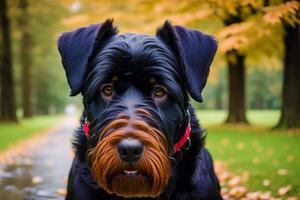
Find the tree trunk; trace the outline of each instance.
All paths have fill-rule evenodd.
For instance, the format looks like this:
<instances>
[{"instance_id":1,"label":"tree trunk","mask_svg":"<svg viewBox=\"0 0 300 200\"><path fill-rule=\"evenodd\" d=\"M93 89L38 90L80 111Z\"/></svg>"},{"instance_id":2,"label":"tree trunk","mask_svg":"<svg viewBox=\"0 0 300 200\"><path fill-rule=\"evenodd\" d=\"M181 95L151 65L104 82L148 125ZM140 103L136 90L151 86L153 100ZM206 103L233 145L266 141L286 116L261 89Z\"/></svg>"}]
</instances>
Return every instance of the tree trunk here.
<instances>
[{"instance_id":1,"label":"tree trunk","mask_svg":"<svg viewBox=\"0 0 300 200\"><path fill-rule=\"evenodd\" d=\"M285 33L284 40L285 49L284 56L284 73L283 82L282 97L281 116L279 122L276 127L279 128L300 128L300 84L300 31L299 24L293 27L287 24L284 24Z\"/></svg>"},{"instance_id":2,"label":"tree trunk","mask_svg":"<svg viewBox=\"0 0 300 200\"><path fill-rule=\"evenodd\" d=\"M30 70L32 62L31 49L31 37L29 23L28 2L28 0L19 0L19 7L20 11L19 22L19 26L21 33L20 58L21 57L22 76L23 84L23 114L24 118L29 118L32 116L31 101L31 75Z\"/></svg>"},{"instance_id":3,"label":"tree trunk","mask_svg":"<svg viewBox=\"0 0 300 200\"><path fill-rule=\"evenodd\" d=\"M240 54L239 54L237 50L232 50L228 52L226 52L226 61L229 68L228 74L229 86L229 114L226 120L226 123L248 123L246 117L245 93L245 56Z\"/></svg>"},{"instance_id":4,"label":"tree trunk","mask_svg":"<svg viewBox=\"0 0 300 200\"><path fill-rule=\"evenodd\" d=\"M1 96L0 94L1 103L0 120L4 121L8 121L17 122L16 110L15 93L14 83L13 76L12 55L11 50L10 25L10 20L8 16L8 9L6 0L0 0L0 19L1 33L1 37L2 41L0 42L2 47L2 59L0 72L1 80Z\"/></svg>"},{"instance_id":5,"label":"tree trunk","mask_svg":"<svg viewBox=\"0 0 300 200\"><path fill-rule=\"evenodd\" d=\"M223 90L222 89L221 83L218 83L217 87L216 85L215 96L215 109L219 110L223 109L222 93Z\"/></svg>"}]
</instances>

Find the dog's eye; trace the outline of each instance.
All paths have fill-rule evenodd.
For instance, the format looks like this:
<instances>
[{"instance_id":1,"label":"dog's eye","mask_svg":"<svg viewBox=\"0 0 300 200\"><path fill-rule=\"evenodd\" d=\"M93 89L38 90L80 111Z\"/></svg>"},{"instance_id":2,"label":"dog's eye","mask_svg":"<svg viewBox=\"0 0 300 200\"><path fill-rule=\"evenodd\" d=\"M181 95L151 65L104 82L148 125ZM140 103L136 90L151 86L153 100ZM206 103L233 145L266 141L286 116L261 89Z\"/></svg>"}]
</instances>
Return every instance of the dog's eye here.
<instances>
[{"instance_id":1,"label":"dog's eye","mask_svg":"<svg viewBox=\"0 0 300 200\"><path fill-rule=\"evenodd\" d=\"M158 98L160 99L165 97L167 93L167 89L166 88L162 86L156 85L155 87L154 85L153 92L153 96L154 98Z\"/></svg>"},{"instance_id":2,"label":"dog's eye","mask_svg":"<svg viewBox=\"0 0 300 200\"><path fill-rule=\"evenodd\" d=\"M101 86L100 90L102 95L105 97L110 97L112 96L114 92L112 84L103 84L105 85Z\"/></svg>"}]
</instances>

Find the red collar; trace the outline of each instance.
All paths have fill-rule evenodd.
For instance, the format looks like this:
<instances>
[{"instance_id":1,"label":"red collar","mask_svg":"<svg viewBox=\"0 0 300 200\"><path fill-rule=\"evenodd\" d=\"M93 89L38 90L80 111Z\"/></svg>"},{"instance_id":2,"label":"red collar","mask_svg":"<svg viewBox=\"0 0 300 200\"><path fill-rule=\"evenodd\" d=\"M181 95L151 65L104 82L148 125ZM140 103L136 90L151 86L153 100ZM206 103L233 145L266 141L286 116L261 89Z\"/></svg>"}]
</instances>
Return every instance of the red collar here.
<instances>
[{"instance_id":1,"label":"red collar","mask_svg":"<svg viewBox=\"0 0 300 200\"><path fill-rule=\"evenodd\" d=\"M85 135L88 136L89 129L89 125L86 117L85 120L82 130L83 129Z\"/></svg>"},{"instance_id":2,"label":"red collar","mask_svg":"<svg viewBox=\"0 0 300 200\"><path fill-rule=\"evenodd\" d=\"M191 126L190 122L189 122L186 129L185 133L175 145L174 144L173 154L180 150L185 144L189 139L189 138L191 131ZM85 122L83 126L83 130L86 136L87 136L89 131L89 127L87 119L85 119Z\"/></svg>"},{"instance_id":3,"label":"red collar","mask_svg":"<svg viewBox=\"0 0 300 200\"><path fill-rule=\"evenodd\" d=\"M189 122L186 129L185 133L180 139L174 146L173 153L175 153L181 149L189 139L189 138L191 131L191 126L190 122Z\"/></svg>"}]
</instances>

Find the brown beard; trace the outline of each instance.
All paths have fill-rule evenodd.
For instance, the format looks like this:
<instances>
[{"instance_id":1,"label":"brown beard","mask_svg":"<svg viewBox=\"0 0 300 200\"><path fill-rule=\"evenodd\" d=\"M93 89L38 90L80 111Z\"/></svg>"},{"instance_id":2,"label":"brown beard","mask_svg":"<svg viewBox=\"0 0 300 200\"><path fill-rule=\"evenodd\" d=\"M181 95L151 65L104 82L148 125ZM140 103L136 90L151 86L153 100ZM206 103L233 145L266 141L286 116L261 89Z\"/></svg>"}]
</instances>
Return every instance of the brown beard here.
<instances>
[{"instance_id":1,"label":"brown beard","mask_svg":"<svg viewBox=\"0 0 300 200\"><path fill-rule=\"evenodd\" d=\"M124 197L156 197L163 192L168 182L171 172L171 168L168 156L167 142L165 136L158 130L152 127L143 121L130 119L126 116L121 116L107 125L103 130L96 146L89 154L92 162L92 174L97 183L105 190L109 193ZM121 140L127 138L132 138L137 139L144 143L144 149L142 157L136 162L129 164L121 160L119 157L117 149L117 145ZM138 170L138 174L131 177L124 174L124 170ZM148 115L150 114L143 110L139 110L140 114Z\"/></svg>"}]
</instances>

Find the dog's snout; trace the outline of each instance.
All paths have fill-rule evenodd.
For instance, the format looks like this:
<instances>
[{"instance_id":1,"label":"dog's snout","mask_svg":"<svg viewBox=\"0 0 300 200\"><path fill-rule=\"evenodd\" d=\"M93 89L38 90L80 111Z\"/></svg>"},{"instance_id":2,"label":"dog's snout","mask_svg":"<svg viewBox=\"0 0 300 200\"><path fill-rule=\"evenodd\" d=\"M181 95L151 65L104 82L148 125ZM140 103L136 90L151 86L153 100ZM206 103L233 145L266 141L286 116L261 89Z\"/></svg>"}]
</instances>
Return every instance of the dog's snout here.
<instances>
[{"instance_id":1,"label":"dog's snout","mask_svg":"<svg viewBox=\"0 0 300 200\"><path fill-rule=\"evenodd\" d=\"M128 162L133 162L137 161L141 158L144 148L144 144L140 141L136 139L132 138L125 138L127 139L123 139L119 142L117 147L118 149L119 156L123 161Z\"/></svg>"}]
</instances>

